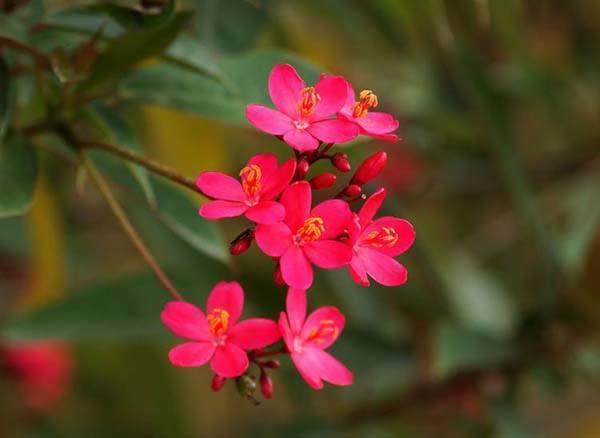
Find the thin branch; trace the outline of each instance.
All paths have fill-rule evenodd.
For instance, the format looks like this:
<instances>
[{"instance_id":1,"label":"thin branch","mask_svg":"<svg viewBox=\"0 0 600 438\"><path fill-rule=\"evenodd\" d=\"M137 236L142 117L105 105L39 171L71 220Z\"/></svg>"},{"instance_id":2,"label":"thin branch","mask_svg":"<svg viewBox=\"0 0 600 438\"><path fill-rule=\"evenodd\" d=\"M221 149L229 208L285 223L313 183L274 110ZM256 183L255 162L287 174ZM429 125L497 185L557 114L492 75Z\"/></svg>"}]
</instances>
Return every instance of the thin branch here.
<instances>
[{"instance_id":1,"label":"thin branch","mask_svg":"<svg viewBox=\"0 0 600 438\"><path fill-rule=\"evenodd\" d=\"M162 270L131 223L110 189L87 155L82 150L81 155L81 160L87 171L109 205L109 206L133 244L145 260L152 270L157 278L163 286L171 295L174 299L182 301L184 300L182 296L167 276Z\"/></svg>"},{"instance_id":2,"label":"thin branch","mask_svg":"<svg viewBox=\"0 0 600 438\"><path fill-rule=\"evenodd\" d=\"M27 53L33 57L37 63L45 67L49 66L50 64L49 58L43 53L39 51L34 47L21 41L12 38L5 35L0 35L0 46L4 46L9 47L22 52Z\"/></svg>"}]
</instances>

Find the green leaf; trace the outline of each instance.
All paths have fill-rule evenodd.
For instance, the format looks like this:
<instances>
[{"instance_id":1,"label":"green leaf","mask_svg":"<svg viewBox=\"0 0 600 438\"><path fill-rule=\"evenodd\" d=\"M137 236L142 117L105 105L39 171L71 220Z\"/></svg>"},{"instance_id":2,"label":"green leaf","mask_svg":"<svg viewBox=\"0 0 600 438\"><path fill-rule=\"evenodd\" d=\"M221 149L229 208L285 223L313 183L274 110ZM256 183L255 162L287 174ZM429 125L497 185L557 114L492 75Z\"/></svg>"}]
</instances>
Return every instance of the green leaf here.
<instances>
[{"instance_id":1,"label":"green leaf","mask_svg":"<svg viewBox=\"0 0 600 438\"><path fill-rule=\"evenodd\" d=\"M126 119L119 115L114 109L99 105L94 105L94 112L99 118L100 123L102 123L109 141L118 145L124 148L133 150L134 152L143 153L143 149L137 138L133 129L129 124ZM155 205L156 201L148 173L144 168L134 163L129 162L125 163L140 186L146 198L151 205Z\"/></svg>"},{"instance_id":2,"label":"green leaf","mask_svg":"<svg viewBox=\"0 0 600 438\"><path fill-rule=\"evenodd\" d=\"M128 32L111 41L106 49L98 58L92 68L91 76L83 87L91 88L96 87L104 82L118 78L130 70L141 61L161 53L171 44L191 16L189 12L182 12L175 15L168 21L163 24L137 31Z\"/></svg>"},{"instance_id":3,"label":"green leaf","mask_svg":"<svg viewBox=\"0 0 600 438\"><path fill-rule=\"evenodd\" d=\"M0 142L2 142L8 126L12 111L11 104L10 77L9 68L4 59L0 57Z\"/></svg>"},{"instance_id":4,"label":"green leaf","mask_svg":"<svg viewBox=\"0 0 600 438\"><path fill-rule=\"evenodd\" d=\"M6 137L0 145L0 217L7 217L21 214L27 211L31 204L37 175L37 156L33 146L27 138L15 134Z\"/></svg>"},{"instance_id":5,"label":"green leaf","mask_svg":"<svg viewBox=\"0 0 600 438\"><path fill-rule=\"evenodd\" d=\"M160 321L160 313L164 305L172 299L151 273L130 276L110 282L91 286L75 291L65 299L33 312L22 315L11 321L4 328L4 336L15 339L61 338L73 341L108 340L129 340L143 338L172 338ZM174 282L188 300L203 306L206 296L215 283L221 279L223 274L219 267L204 258L198 262L199 269L194 272L193 278L189 277L171 276Z\"/></svg>"},{"instance_id":6,"label":"green leaf","mask_svg":"<svg viewBox=\"0 0 600 438\"><path fill-rule=\"evenodd\" d=\"M210 78L187 69L172 65L159 65L143 69L135 73L124 82L119 93L122 97L166 106L200 115L205 117L239 125L248 126L244 115L247 104L252 103L270 104L267 85L268 74L276 63L290 63L296 67L307 83L314 82L318 76L318 68L295 55L279 51L255 51L244 55L226 58L220 62L220 77Z\"/></svg>"}]
</instances>

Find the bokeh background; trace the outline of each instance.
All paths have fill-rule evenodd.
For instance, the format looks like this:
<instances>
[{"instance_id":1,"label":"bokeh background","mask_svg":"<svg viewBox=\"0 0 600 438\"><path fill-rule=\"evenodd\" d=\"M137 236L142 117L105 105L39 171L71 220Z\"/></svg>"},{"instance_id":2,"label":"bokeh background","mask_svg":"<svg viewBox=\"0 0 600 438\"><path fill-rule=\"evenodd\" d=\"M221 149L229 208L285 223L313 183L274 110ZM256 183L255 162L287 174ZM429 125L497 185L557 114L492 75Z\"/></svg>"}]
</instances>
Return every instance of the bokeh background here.
<instances>
[{"instance_id":1,"label":"bokeh background","mask_svg":"<svg viewBox=\"0 0 600 438\"><path fill-rule=\"evenodd\" d=\"M242 118L245 103L266 100L266 74L276 62L291 62L312 80L320 70L345 75L357 89L370 88L379 96L380 108L400 118L402 143L356 142L343 148L355 163L379 148L390 155L387 170L368 190L385 185L389 192L383 212L409 219L417 229L417 242L400 260L409 268L409 282L400 288L356 287L344 271L318 274L310 305L334 304L347 315L347 329L332 351L356 373L353 387L310 391L287 360L273 375L277 396L254 407L229 382L220 393L211 392L209 369L172 369L165 356L174 340L160 324L159 310L169 298L131 245L77 161L77 156L55 135L35 135L18 147L19 161L7 162L8 152L0 154L0 190L26 210L28 192L34 193L32 207L22 214L0 219L0 310L4 364L0 385L0 435L10 437L182 437L277 436L462 437L600 437L600 347L598 340L600 309L600 3L591 1L533 0L291 0L202 0L180 2L175 9L195 11L174 33L157 32L175 13L162 1L100 3L2 0L0 36L28 43L51 61L36 68L29 54L1 44L3 90L9 90L13 101L8 135L49 114L60 114L82 135L137 149L191 177L208 168L236 172L254 152L268 150L288 158L290 149L253 129ZM255 248L231 261L226 246L245 226L242 220L210 225L195 215L200 199L98 150L93 156L154 254L189 299L202 305L211 286L220 279L242 280L249 304L246 314L276 317L284 302L284 292L272 284L272 262ZM47 338L62 340L30 358L14 352ZM58 393L37 397L49 381L60 382ZM40 378L24 390L23 375Z\"/></svg>"}]
</instances>

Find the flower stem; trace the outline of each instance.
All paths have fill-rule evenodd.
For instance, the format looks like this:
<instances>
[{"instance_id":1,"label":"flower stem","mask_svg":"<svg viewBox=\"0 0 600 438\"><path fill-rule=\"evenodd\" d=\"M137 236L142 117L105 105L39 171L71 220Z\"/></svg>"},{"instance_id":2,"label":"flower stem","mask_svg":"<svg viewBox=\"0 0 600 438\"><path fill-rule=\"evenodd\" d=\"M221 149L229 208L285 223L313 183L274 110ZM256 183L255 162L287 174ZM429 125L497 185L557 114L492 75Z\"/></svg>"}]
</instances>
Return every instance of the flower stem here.
<instances>
[{"instance_id":1,"label":"flower stem","mask_svg":"<svg viewBox=\"0 0 600 438\"><path fill-rule=\"evenodd\" d=\"M162 270L129 220L127 216L110 189L85 152L82 150L80 154L82 163L85 167L90 176L100 191L125 232L128 236L135 247L145 260L163 286L170 294L174 299L182 301L184 300L182 296L167 276Z\"/></svg>"}]
</instances>

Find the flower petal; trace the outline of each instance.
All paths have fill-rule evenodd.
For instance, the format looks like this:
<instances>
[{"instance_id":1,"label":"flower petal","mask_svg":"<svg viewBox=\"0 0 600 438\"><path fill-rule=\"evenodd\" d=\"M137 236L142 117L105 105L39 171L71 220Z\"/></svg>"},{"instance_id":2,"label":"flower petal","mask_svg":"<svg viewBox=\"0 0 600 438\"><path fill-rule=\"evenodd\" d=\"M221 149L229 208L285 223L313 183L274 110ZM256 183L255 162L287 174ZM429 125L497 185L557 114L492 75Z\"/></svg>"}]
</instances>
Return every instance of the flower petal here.
<instances>
[{"instance_id":1,"label":"flower petal","mask_svg":"<svg viewBox=\"0 0 600 438\"><path fill-rule=\"evenodd\" d=\"M412 224L406 220L388 216L376 220L366 227L362 232L357 244L363 247L371 248L389 256L394 257L406 251L414 242L416 234ZM377 239L368 238L375 233L382 235L390 234L390 232L394 233L389 237L394 237L388 242L382 242Z\"/></svg>"},{"instance_id":2,"label":"flower petal","mask_svg":"<svg viewBox=\"0 0 600 438\"><path fill-rule=\"evenodd\" d=\"M336 119L329 119L313 122L307 129L308 132L317 139L325 143L344 143L353 139L359 135L360 131L359 127L354 123L346 120Z\"/></svg>"},{"instance_id":3,"label":"flower petal","mask_svg":"<svg viewBox=\"0 0 600 438\"><path fill-rule=\"evenodd\" d=\"M291 330L288 319L285 312L280 312L280 317L278 323L278 325L281 335L286 346L289 351L292 351L293 345L294 336Z\"/></svg>"},{"instance_id":4,"label":"flower petal","mask_svg":"<svg viewBox=\"0 0 600 438\"><path fill-rule=\"evenodd\" d=\"M321 77L315 86L315 90L320 98L316 105L314 114L309 118L312 120L321 120L336 113L344 106L347 96L347 81L341 76L325 75L321 75Z\"/></svg>"},{"instance_id":5,"label":"flower petal","mask_svg":"<svg viewBox=\"0 0 600 438\"><path fill-rule=\"evenodd\" d=\"M237 201L230 201L217 200L204 203L199 210L199 215L205 219L214 220L225 218L237 217L245 213L248 208L247 205Z\"/></svg>"},{"instance_id":6,"label":"flower petal","mask_svg":"<svg viewBox=\"0 0 600 438\"><path fill-rule=\"evenodd\" d=\"M278 167L278 164L276 155L272 153L260 153L262 154L257 154L251 157L247 164L248 165L255 165L259 167L262 173L263 178L267 177L277 171Z\"/></svg>"},{"instance_id":7,"label":"flower petal","mask_svg":"<svg viewBox=\"0 0 600 438\"><path fill-rule=\"evenodd\" d=\"M279 202L265 200L260 202L246 211L246 217L250 220L259 224L273 224L282 221L284 218L286 213L284 207Z\"/></svg>"},{"instance_id":8,"label":"flower petal","mask_svg":"<svg viewBox=\"0 0 600 438\"><path fill-rule=\"evenodd\" d=\"M358 214L360 224L362 228L366 227L372 220L374 216L380 208L385 199L387 194L385 188L380 188L375 192L365 201Z\"/></svg>"},{"instance_id":9,"label":"flower petal","mask_svg":"<svg viewBox=\"0 0 600 438\"><path fill-rule=\"evenodd\" d=\"M367 274L366 269L361 259L356 255L354 255L348 267L348 270L352 279L358 284L364 286L369 286L370 284Z\"/></svg>"},{"instance_id":10,"label":"flower petal","mask_svg":"<svg viewBox=\"0 0 600 438\"><path fill-rule=\"evenodd\" d=\"M305 322L301 333L301 337L306 345L310 345L320 349L326 349L336 341L344 329L345 321L345 317L336 307L330 306L325 306L317 309L309 315Z\"/></svg>"},{"instance_id":11,"label":"flower petal","mask_svg":"<svg viewBox=\"0 0 600 438\"><path fill-rule=\"evenodd\" d=\"M261 199L270 199L280 194L289 184L295 174L296 166L296 160L292 159L289 159L280 167L276 170L272 176L268 176L261 193Z\"/></svg>"},{"instance_id":12,"label":"flower petal","mask_svg":"<svg viewBox=\"0 0 600 438\"><path fill-rule=\"evenodd\" d=\"M161 314L161 320L174 335L196 341L207 340L211 338L207 321L202 311L197 307L189 303L181 301L172 301L166 304Z\"/></svg>"},{"instance_id":13,"label":"flower petal","mask_svg":"<svg viewBox=\"0 0 600 438\"><path fill-rule=\"evenodd\" d=\"M352 115L353 108L355 101L355 92L350 82L346 79L347 92L346 99L344 105L340 111L341 114L351 117Z\"/></svg>"},{"instance_id":14,"label":"flower petal","mask_svg":"<svg viewBox=\"0 0 600 438\"><path fill-rule=\"evenodd\" d=\"M295 69L295 68L288 64L279 64L274 67L270 73L268 81L269 94L276 107L282 112L292 118L297 118L298 114L298 103L300 99L301 90L306 87L304 82Z\"/></svg>"},{"instance_id":15,"label":"flower petal","mask_svg":"<svg viewBox=\"0 0 600 438\"><path fill-rule=\"evenodd\" d=\"M224 345L217 347L211 362L211 367L214 372L222 377L231 378L237 377L243 374L248 369L249 363L248 357L246 352L238 346L232 343L225 343Z\"/></svg>"},{"instance_id":16,"label":"flower petal","mask_svg":"<svg viewBox=\"0 0 600 438\"><path fill-rule=\"evenodd\" d=\"M302 225L309 215L311 206L312 197L310 185L307 181L300 181L292 184L284 191L280 200L281 204L284 205L286 212L286 216L284 221L289 227L289 228L293 234Z\"/></svg>"},{"instance_id":17,"label":"flower petal","mask_svg":"<svg viewBox=\"0 0 600 438\"><path fill-rule=\"evenodd\" d=\"M391 114L380 112L369 112L363 117L353 119L364 131L365 133L370 134L382 135L389 134L396 130L399 126L399 121L394 118Z\"/></svg>"},{"instance_id":18,"label":"flower petal","mask_svg":"<svg viewBox=\"0 0 600 438\"><path fill-rule=\"evenodd\" d=\"M220 172L210 171L201 173L196 182L197 187L206 195L212 198L233 201L246 201L246 196L239 181L233 177Z\"/></svg>"},{"instance_id":19,"label":"flower petal","mask_svg":"<svg viewBox=\"0 0 600 438\"><path fill-rule=\"evenodd\" d=\"M346 228L349 222L352 218L352 213L347 202L337 199L332 199L318 204L311 212L310 216L318 216L323 220L324 226L324 230L319 239L333 239L340 235Z\"/></svg>"},{"instance_id":20,"label":"flower petal","mask_svg":"<svg viewBox=\"0 0 600 438\"><path fill-rule=\"evenodd\" d=\"M316 371L320 378L325 381L332 384L343 386L351 385L353 382L353 375L351 371L347 369L344 365L328 353L317 348L306 347L304 353L311 365L311 368Z\"/></svg>"},{"instance_id":21,"label":"flower petal","mask_svg":"<svg viewBox=\"0 0 600 438\"><path fill-rule=\"evenodd\" d=\"M293 148L301 152L310 151L317 149L319 145L319 141L312 135L304 129L298 129L294 128L286 132L283 137L284 141Z\"/></svg>"},{"instance_id":22,"label":"flower petal","mask_svg":"<svg viewBox=\"0 0 600 438\"><path fill-rule=\"evenodd\" d=\"M284 223L281 222L269 225L257 225L255 232L255 239L260 249L269 256L274 257L280 257L291 244L292 246L292 234L288 226Z\"/></svg>"},{"instance_id":23,"label":"flower petal","mask_svg":"<svg viewBox=\"0 0 600 438\"><path fill-rule=\"evenodd\" d=\"M290 355L294 364L302 377L312 389L318 390L323 388L323 383L319 376L317 371L313 365L311 358L302 353L293 353Z\"/></svg>"},{"instance_id":24,"label":"flower petal","mask_svg":"<svg viewBox=\"0 0 600 438\"><path fill-rule=\"evenodd\" d=\"M293 334L300 334L306 316L307 306L307 294L306 290L293 288L289 288L286 299L286 305L287 315L289 319L289 326Z\"/></svg>"},{"instance_id":25,"label":"flower petal","mask_svg":"<svg viewBox=\"0 0 600 438\"><path fill-rule=\"evenodd\" d=\"M251 104L246 107L246 117L251 124L258 129L269 134L276 135L282 135L289 130L293 128L292 120L285 114L276 110L257 104Z\"/></svg>"},{"instance_id":26,"label":"flower petal","mask_svg":"<svg viewBox=\"0 0 600 438\"><path fill-rule=\"evenodd\" d=\"M374 280L383 285L388 286L398 286L404 284L407 280L407 271L405 267L391 257L381 253L376 250L363 247L359 249L358 253L365 266L368 273Z\"/></svg>"},{"instance_id":27,"label":"flower petal","mask_svg":"<svg viewBox=\"0 0 600 438\"><path fill-rule=\"evenodd\" d=\"M321 268L326 269L333 269L340 268L348 264L352 257L352 248L346 244L338 241L330 240L317 240L306 244L305 244L303 248L305 254L312 263Z\"/></svg>"},{"instance_id":28,"label":"flower petal","mask_svg":"<svg viewBox=\"0 0 600 438\"><path fill-rule=\"evenodd\" d=\"M312 285L313 279L313 270L310 264L306 258L302 249L296 245L292 244L283 254L280 260L280 266L283 279L287 285L292 287L306 290Z\"/></svg>"},{"instance_id":29,"label":"flower petal","mask_svg":"<svg viewBox=\"0 0 600 438\"><path fill-rule=\"evenodd\" d=\"M172 365L179 367L197 367L203 365L209 361L215 352L215 348L212 342L190 342L188 343L180 344L169 351L169 359Z\"/></svg>"},{"instance_id":30,"label":"flower petal","mask_svg":"<svg viewBox=\"0 0 600 438\"><path fill-rule=\"evenodd\" d=\"M223 282L217 283L210 293L207 299L207 314L211 313L216 309L224 310L229 314L228 323L228 327L233 327L241 315L244 304L244 293L240 284L234 281L230 282Z\"/></svg>"},{"instance_id":31,"label":"flower petal","mask_svg":"<svg viewBox=\"0 0 600 438\"><path fill-rule=\"evenodd\" d=\"M260 318L254 318L239 322L230 330L227 342L231 342L243 349L247 350L263 348L278 341L281 336L276 322L270 319Z\"/></svg>"}]
</instances>

